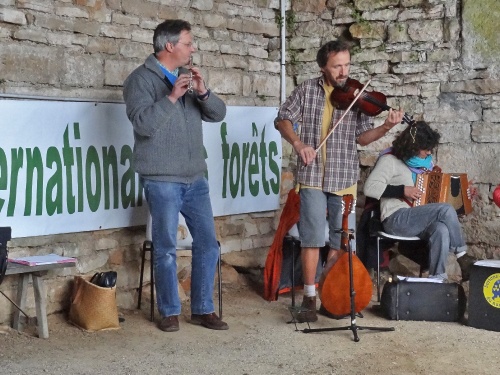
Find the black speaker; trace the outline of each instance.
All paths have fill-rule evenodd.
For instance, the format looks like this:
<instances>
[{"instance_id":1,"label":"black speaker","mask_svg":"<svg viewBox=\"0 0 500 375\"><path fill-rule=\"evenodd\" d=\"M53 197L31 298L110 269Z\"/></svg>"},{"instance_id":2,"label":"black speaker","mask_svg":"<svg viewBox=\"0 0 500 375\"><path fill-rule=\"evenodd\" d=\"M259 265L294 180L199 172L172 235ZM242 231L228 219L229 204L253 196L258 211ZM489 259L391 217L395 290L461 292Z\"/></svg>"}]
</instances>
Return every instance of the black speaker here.
<instances>
[{"instance_id":1,"label":"black speaker","mask_svg":"<svg viewBox=\"0 0 500 375\"><path fill-rule=\"evenodd\" d=\"M500 260L483 260L475 263L472 267L470 275L469 303L468 308L468 322L469 326L493 331L500 331Z\"/></svg>"}]
</instances>

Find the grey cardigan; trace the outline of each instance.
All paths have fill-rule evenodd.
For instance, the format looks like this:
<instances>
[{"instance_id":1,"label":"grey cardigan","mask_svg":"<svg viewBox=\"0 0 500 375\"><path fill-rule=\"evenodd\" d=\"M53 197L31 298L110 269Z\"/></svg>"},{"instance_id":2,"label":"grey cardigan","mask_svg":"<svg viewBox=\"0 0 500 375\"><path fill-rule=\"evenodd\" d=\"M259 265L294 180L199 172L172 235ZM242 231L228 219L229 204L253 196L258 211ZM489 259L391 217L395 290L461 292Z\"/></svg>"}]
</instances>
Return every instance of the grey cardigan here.
<instances>
[{"instance_id":1,"label":"grey cardigan","mask_svg":"<svg viewBox=\"0 0 500 375\"><path fill-rule=\"evenodd\" d=\"M174 104L166 97L171 93L172 85L168 83L163 72L157 63L156 57L152 54L146 59L145 63L134 70L127 78L124 83L123 95L126 105L126 113L133 126L134 136L133 167L135 171L145 178L164 181L189 183L204 175L207 168L203 143L202 120L208 122L219 122L223 120L226 114L226 107L223 101L212 92L206 101L199 100L195 93L191 94L187 93ZM187 71L182 68L180 73Z\"/></svg>"},{"instance_id":2,"label":"grey cardigan","mask_svg":"<svg viewBox=\"0 0 500 375\"><path fill-rule=\"evenodd\" d=\"M382 221L401 208L408 208L410 207L404 200L397 198L380 198L388 185L395 185L414 186L412 173L405 163L391 154L386 154L379 158L373 170L368 177L364 186L364 194L369 197L375 198L380 200L381 216Z\"/></svg>"}]
</instances>

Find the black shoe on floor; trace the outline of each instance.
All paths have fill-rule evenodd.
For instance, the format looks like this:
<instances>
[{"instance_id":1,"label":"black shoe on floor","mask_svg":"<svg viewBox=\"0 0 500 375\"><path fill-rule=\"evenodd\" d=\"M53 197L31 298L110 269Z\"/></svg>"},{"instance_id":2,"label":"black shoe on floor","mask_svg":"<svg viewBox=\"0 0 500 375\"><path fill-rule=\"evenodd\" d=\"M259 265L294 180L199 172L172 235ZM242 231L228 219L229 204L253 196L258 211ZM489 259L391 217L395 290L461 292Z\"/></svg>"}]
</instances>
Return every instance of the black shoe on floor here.
<instances>
[{"instance_id":1,"label":"black shoe on floor","mask_svg":"<svg viewBox=\"0 0 500 375\"><path fill-rule=\"evenodd\" d=\"M472 266L478 259L467 254L464 254L464 255L456 259L460 267L462 275L462 281L468 281L470 277L470 271Z\"/></svg>"},{"instance_id":2,"label":"black shoe on floor","mask_svg":"<svg viewBox=\"0 0 500 375\"><path fill-rule=\"evenodd\" d=\"M316 309L316 296L310 297L304 296L301 306L301 310L296 313L296 318L298 323L312 322L316 322L318 319Z\"/></svg>"}]
</instances>

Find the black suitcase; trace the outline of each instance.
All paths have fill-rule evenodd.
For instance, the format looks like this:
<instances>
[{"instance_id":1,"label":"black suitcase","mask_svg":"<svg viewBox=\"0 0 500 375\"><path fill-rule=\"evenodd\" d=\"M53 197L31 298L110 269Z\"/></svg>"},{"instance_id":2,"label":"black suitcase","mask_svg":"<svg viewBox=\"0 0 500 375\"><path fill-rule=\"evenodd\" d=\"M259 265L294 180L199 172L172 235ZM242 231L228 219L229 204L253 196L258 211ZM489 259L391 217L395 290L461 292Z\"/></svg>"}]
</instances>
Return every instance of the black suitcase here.
<instances>
[{"instance_id":1,"label":"black suitcase","mask_svg":"<svg viewBox=\"0 0 500 375\"><path fill-rule=\"evenodd\" d=\"M383 289L380 305L383 312L388 319L399 320L430 321L436 321L451 322L458 321L463 317L466 306L466 299L463 287L460 284L452 283L415 282L413 281L396 280L386 282Z\"/></svg>"}]
</instances>

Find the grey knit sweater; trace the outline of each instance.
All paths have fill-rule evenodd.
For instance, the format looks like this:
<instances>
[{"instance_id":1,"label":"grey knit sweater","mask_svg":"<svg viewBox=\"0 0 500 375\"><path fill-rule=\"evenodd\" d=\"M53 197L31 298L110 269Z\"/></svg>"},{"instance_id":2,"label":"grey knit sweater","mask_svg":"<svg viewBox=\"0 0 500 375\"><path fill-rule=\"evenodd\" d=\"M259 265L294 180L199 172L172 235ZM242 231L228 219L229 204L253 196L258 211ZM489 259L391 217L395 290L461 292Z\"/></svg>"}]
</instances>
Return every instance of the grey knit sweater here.
<instances>
[{"instance_id":1,"label":"grey knit sweater","mask_svg":"<svg viewBox=\"0 0 500 375\"><path fill-rule=\"evenodd\" d=\"M174 104L167 97L171 92L171 85L166 83L166 79L153 54L146 59L145 63L133 71L125 80L123 93L126 106L126 113L133 126L134 136L133 167L138 174L145 178L164 181L189 183L203 175L207 168L204 156L202 121L211 122L219 122L223 120L226 114L226 107L223 101L212 92L206 101L199 100L195 93L191 94L187 93ZM181 67L180 73L185 72Z\"/></svg>"}]
</instances>

